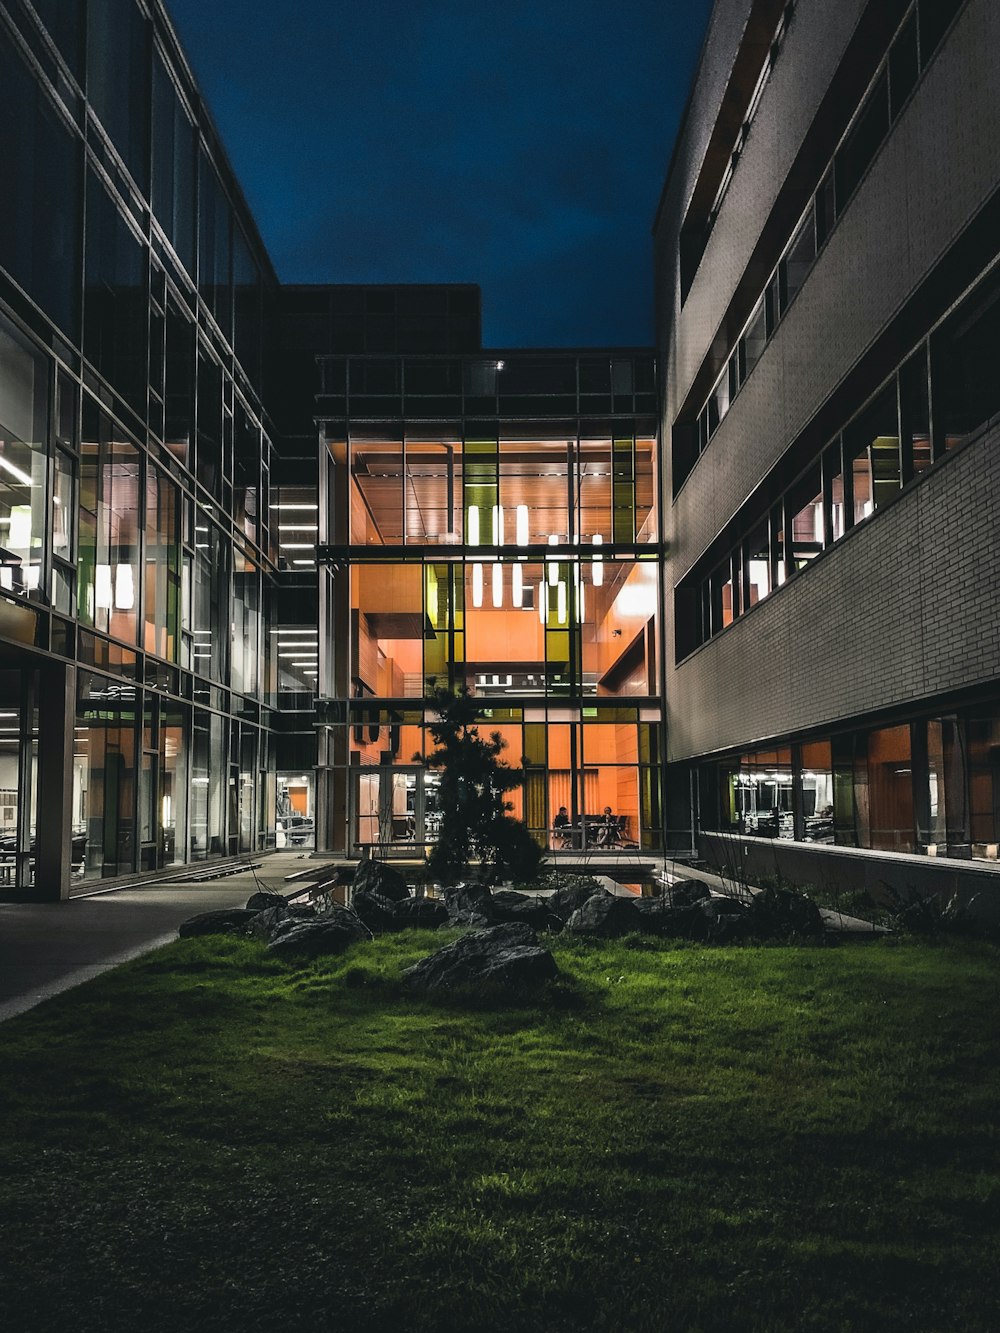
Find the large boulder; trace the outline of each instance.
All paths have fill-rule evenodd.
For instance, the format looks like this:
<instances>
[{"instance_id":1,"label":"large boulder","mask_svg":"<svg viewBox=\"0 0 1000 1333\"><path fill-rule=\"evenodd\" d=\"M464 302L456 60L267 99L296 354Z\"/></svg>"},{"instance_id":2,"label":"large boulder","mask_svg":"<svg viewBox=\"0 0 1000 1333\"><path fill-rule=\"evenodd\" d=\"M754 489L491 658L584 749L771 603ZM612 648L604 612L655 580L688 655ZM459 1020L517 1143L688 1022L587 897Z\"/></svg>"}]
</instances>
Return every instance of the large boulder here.
<instances>
[{"instance_id":1,"label":"large boulder","mask_svg":"<svg viewBox=\"0 0 1000 1333\"><path fill-rule=\"evenodd\" d=\"M783 887L769 887L753 897L750 907L756 933L775 937L800 936L818 938L824 934L825 927L821 912L814 902L802 894Z\"/></svg>"},{"instance_id":2,"label":"large boulder","mask_svg":"<svg viewBox=\"0 0 1000 1333\"><path fill-rule=\"evenodd\" d=\"M494 919L492 895L487 887L477 884L459 884L444 889L444 900L451 925L482 928L491 924Z\"/></svg>"},{"instance_id":3,"label":"large boulder","mask_svg":"<svg viewBox=\"0 0 1000 1333\"><path fill-rule=\"evenodd\" d=\"M264 890L260 890L252 894L245 905L247 910L258 912L276 907L282 907L286 905L286 900L280 893Z\"/></svg>"},{"instance_id":4,"label":"large boulder","mask_svg":"<svg viewBox=\"0 0 1000 1333\"><path fill-rule=\"evenodd\" d=\"M273 905L257 912L250 923L249 932L252 936L268 942L275 934L279 926L290 919L287 907L283 902L279 905Z\"/></svg>"},{"instance_id":5,"label":"large boulder","mask_svg":"<svg viewBox=\"0 0 1000 1333\"><path fill-rule=\"evenodd\" d=\"M398 900L392 899L373 889L354 889L351 900L351 908L373 934L385 933L397 929L395 918L396 909L412 899Z\"/></svg>"},{"instance_id":6,"label":"large boulder","mask_svg":"<svg viewBox=\"0 0 1000 1333\"><path fill-rule=\"evenodd\" d=\"M245 908L231 908L207 911L195 915L182 922L177 932L180 938L189 938L213 934L234 935L245 935L250 923L257 914L253 911Z\"/></svg>"},{"instance_id":7,"label":"large boulder","mask_svg":"<svg viewBox=\"0 0 1000 1333\"><path fill-rule=\"evenodd\" d=\"M591 877L581 876L573 878L554 891L548 898L546 904L549 910L565 922L578 909L594 895L613 896Z\"/></svg>"},{"instance_id":8,"label":"large boulder","mask_svg":"<svg viewBox=\"0 0 1000 1333\"><path fill-rule=\"evenodd\" d=\"M410 896L410 892L402 875L384 863L367 857L360 862L355 871L353 882L354 895L360 892L373 892L393 901L402 901Z\"/></svg>"},{"instance_id":9,"label":"large boulder","mask_svg":"<svg viewBox=\"0 0 1000 1333\"><path fill-rule=\"evenodd\" d=\"M336 905L331 911L313 920L299 920L292 918L278 925L267 950L279 957L314 957L342 952L353 943L372 938L371 932L353 911Z\"/></svg>"},{"instance_id":10,"label":"large boulder","mask_svg":"<svg viewBox=\"0 0 1000 1333\"><path fill-rule=\"evenodd\" d=\"M449 923L448 909L442 900L428 898L410 898L396 904L393 916L394 928L398 930L410 928L433 929Z\"/></svg>"},{"instance_id":11,"label":"large boulder","mask_svg":"<svg viewBox=\"0 0 1000 1333\"><path fill-rule=\"evenodd\" d=\"M687 906L673 906L667 898L636 898L633 902L633 910L640 923L640 929L645 933L670 938L702 940L707 937L708 929L705 917L696 904Z\"/></svg>"},{"instance_id":12,"label":"large boulder","mask_svg":"<svg viewBox=\"0 0 1000 1333\"><path fill-rule=\"evenodd\" d=\"M642 929L642 921L635 908L636 899L629 897L620 897L601 891L587 899L585 903L571 914L566 924L566 930L572 933L591 935L603 938L616 938Z\"/></svg>"},{"instance_id":13,"label":"large boulder","mask_svg":"<svg viewBox=\"0 0 1000 1333\"><path fill-rule=\"evenodd\" d=\"M562 930L563 919L551 911L546 901L512 890L497 890L493 892L491 901L493 918L497 923L510 922L524 922L536 930Z\"/></svg>"},{"instance_id":14,"label":"large boulder","mask_svg":"<svg viewBox=\"0 0 1000 1333\"><path fill-rule=\"evenodd\" d=\"M413 989L429 991L471 986L504 989L534 987L555 977L559 971L550 952L539 945L535 932L524 923L505 923L465 935L405 971L404 978Z\"/></svg>"},{"instance_id":15,"label":"large boulder","mask_svg":"<svg viewBox=\"0 0 1000 1333\"><path fill-rule=\"evenodd\" d=\"M711 896L708 886L702 881L689 878L675 880L665 891L664 896L673 908L688 907Z\"/></svg>"},{"instance_id":16,"label":"large boulder","mask_svg":"<svg viewBox=\"0 0 1000 1333\"><path fill-rule=\"evenodd\" d=\"M697 904L706 924L708 940L713 943L726 943L759 935L761 931L755 921L752 907L734 898L724 895L713 895Z\"/></svg>"}]
</instances>

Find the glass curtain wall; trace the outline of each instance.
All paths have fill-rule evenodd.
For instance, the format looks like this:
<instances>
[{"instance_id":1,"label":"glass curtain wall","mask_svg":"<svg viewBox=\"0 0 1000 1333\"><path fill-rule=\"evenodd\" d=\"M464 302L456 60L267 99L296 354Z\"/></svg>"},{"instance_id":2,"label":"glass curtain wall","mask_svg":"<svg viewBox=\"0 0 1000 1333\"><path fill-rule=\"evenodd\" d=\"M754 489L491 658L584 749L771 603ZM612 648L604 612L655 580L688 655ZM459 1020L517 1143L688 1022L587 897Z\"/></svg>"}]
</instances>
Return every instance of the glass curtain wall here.
<instances>
[{"instance_id":1,"label":"glass curtain wall","mask_svg":"<svg viewBox=\"0 0 1000 1333\"><path fill-rule=\"evenodd\" d=\"M484 728L501 732L506 762L524 770L523 786L509 798L541 843L555 850L657 846L660 838L657 617L659 597L655 502L655 446L651 438L508 438L469 431L464 440L372 432L329 447L328 528L346 538L352 557L330 580L334 641L346 646L344 677L326 682L348 697L343 753L351 773L350 840L361 844L430 842L436 834L435 779L419 762L425 746L423 701L436 687L465 688L482 703ZM552 822L564 806L568 824Z\"/></svg>"}]
</instances>

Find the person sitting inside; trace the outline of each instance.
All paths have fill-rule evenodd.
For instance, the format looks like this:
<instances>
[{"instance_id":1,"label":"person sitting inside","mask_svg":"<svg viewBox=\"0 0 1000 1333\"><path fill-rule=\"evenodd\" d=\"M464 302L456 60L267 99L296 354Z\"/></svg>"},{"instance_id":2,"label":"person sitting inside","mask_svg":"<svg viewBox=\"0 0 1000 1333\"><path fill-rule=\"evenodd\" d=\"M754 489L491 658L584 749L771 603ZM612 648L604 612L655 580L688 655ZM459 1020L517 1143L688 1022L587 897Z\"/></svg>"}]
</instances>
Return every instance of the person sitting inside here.
<instances>
[{"instance_id":1,"label":"person sitting inside","mask_svg":"<svg viewBox=\"0 0 1000 1333\"><path fill-rule=\"evenodd\" d=\"M600 847L608 847L617 845L620 841L619 830L619 823L610 806L606 806L603 812L603 816L598 826L596 845Z\"/></svg>"},{"instance_id":2,"label":"person sitting inside","mask_svg":"<svg viewBox=\"0 0 1000 1333\"><path fill-rule=\"evenodd\" d=\"M571 845L570 819L568 815L566 807L561 806L553 821L553 831L560 839L560 846L564 848Z\"/></svg>"}]
</instances>

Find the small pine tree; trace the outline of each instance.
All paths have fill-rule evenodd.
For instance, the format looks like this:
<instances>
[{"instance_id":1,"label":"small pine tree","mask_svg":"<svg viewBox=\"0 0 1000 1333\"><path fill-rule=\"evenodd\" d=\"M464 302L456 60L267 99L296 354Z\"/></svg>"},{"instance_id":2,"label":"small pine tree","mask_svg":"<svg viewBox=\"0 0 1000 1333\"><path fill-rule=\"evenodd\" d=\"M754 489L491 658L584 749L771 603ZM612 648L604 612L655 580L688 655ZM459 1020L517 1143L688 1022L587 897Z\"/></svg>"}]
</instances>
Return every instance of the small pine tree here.
<instances>
[{"instance_id":1,"label":"small pine tree","mask_svg":"<svg viewBox=\"0 0 1000 1333\"><path fill-rule=\"evenodd\" d=\"M519 785L522 773L503 762L500 756L507 743L497 731L483 739L478 730L479 710L466 689L455 694L440 688L431 696L439 719L428 727L437 748L432 754L414 756L429 767L442 770L439 791L441 814L438 839L428 858L428 873L441 883L450 884L465 876L470 860L478 858L484 880L494 884L506 874L519 883L533 878L543 854L523 823L508 815L513 806L504 796Z\"/></svg>"}]
</instances>

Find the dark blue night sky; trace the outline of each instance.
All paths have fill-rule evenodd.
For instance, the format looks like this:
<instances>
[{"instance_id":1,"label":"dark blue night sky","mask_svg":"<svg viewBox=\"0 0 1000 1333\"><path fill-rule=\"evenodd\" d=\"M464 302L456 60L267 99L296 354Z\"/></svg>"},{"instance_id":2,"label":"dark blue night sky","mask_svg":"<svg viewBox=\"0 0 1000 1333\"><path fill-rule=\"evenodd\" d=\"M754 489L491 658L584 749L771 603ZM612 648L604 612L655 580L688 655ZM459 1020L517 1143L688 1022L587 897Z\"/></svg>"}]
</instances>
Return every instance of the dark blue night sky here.
<instances>
[{"instance_id":1,"label":"dark blue night sky","mask_svg":"<svg viewBox=\"0 0 1000 1333\"><path fill-rule=\"evenodd\" d=\"M708 0L289 0L166 0L280 276L287 282L474 281L483 288L484 338L488 345L642 344L652 341L650 228L710 8Z\"/></svg>"}]
</instances>

